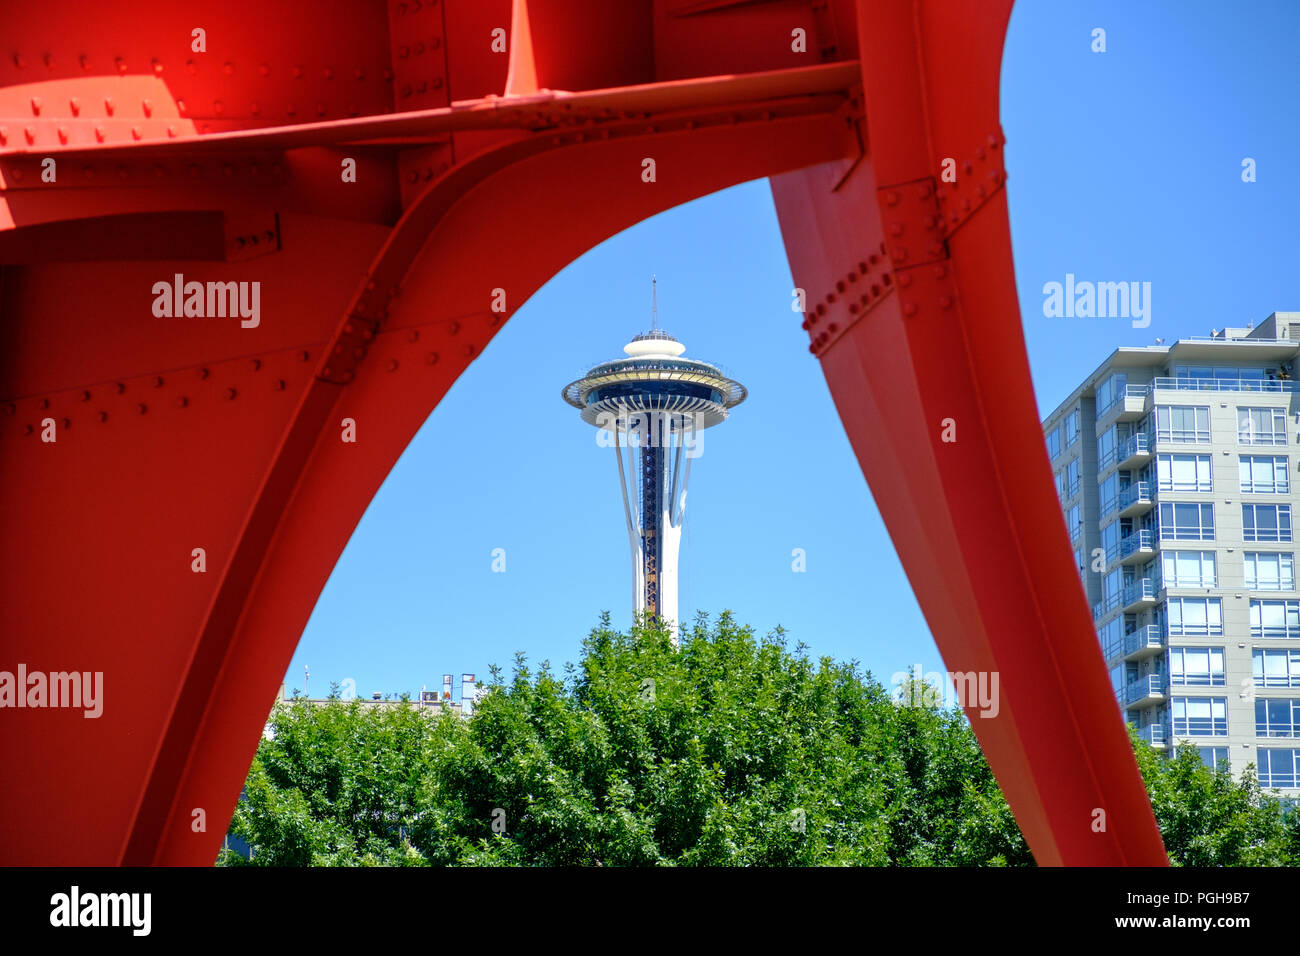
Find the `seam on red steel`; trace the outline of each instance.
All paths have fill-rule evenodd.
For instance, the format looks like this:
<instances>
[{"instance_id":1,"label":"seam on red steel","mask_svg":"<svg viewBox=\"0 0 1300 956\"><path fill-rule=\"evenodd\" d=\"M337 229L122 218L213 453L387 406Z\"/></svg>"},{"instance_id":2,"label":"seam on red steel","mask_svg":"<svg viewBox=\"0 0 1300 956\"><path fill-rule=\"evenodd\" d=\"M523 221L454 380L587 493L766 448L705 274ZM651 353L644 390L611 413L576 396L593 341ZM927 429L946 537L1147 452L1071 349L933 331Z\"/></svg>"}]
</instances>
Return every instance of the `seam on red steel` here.
<instances>
[{"instance_id":1,"label":"seam on red steel","mask_svg":"<svg viewBox=\"0 0 1300 956\"><path fill-rule=\"evenodd\" d=\"M894 291L895 279L888 266L883 243L879 250L863 254L855 268L836 280L835 288L826 293L807 315L801 326L808 331L811 339L809 349L814 355L822 356L851 329ZM829 309L843 296L847 301L848 318L832 316L825 322Z\"/></svg>"},{"instance_id":2,"label":"seam on red steel","mask_svg":"<svg viewBox=\"0 0 1300 956\"><path fill-rule=\"evenodd\" d=\"M973 150L974 159L956 160L956 182L940 182L936 189L937 199L943 210L942 219L945 235L951 236L1005 186L1004 152L1001 148L1005 143L1005 137L1000 129L995 133L988 134L985 143Z\"/></svg>"},{"instance_id":3,"label":"seam on red steel","mask_svg":"<svg viewBox=\"0 0 1300 956\"><path fill-rule=\"evenodd\" d=\"M432 104L445 105L450 101L447 85L446 36L444 5L412 4L403 0L388 2L388 23L390 39L390 54L394 79L394 110L405 112L415 107L426 109Z\"/></svg>"},{"instance_id":4,"label":"seam on red steel","mask_svg":"<svg viewBox=\"0 0 1300 956\"><path fill-rule=\"evenodd\" d=\"M897 270L914 267L947 258L948 250L943 237L942 222L934 192L934 179L928 176L908 182L878 187L877 199L881 212L891 264Z\"/></svg>"},{"instance_id":5,"label":"seam on red steel","mask_svg":"<svg viewBox=\"0 0 1300 956\"><path fill-rule=\"evenodd\" d=\"M298 377L309 378L307 361L320 352L324 342L314 342L265 352L252 353L186 366L137 373L112 379L78 385L48 393L0 399L0 434L9 427L31 434L35 428L29 414L37 420L47 415L73 423L116 424L125 416L147 415L159 405L171 404L175 395L191 398L196 405L208 402L235 401L245 397L237 370L250 367L267 370L267 385L270 390L285 392Z\"/></svg>"},{"instance_id":6,"label":"seam on red steel","mask_svg":"<svg viewBox=\"0 0 1300 956\"><path fill-rule=\"evenodd\" d=\"M390 115L218 133L176 139L76 149L66 147L52 154L110 154L123 151L139 158L174 151L226 151L231 149L289 149L298 147L361 142L410 135L430 136L462 130L529 128L539 109L582 116L584 110L601 116L611 110L624 114L683 110L697 108L723 112L731 106L819 94L842 94L861 82L856 61L843 61L809 67L731 76L715 76L571 93L550 91L530 97L500 97L454 102L447 108L413 111ZM33 153L32 149L21 147L0 151L0 155Z\"/></svg>"}]
</instances>

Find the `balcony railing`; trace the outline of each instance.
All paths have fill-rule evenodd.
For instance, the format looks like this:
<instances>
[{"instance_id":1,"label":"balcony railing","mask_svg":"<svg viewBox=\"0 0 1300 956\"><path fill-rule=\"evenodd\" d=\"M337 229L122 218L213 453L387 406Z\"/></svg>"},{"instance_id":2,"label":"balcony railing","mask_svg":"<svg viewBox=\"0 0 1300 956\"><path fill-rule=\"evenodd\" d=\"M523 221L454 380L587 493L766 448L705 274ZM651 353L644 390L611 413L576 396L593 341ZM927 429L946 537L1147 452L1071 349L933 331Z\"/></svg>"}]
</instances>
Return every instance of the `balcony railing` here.
<instances>
[{"instance_id":1,"label":"balcony railing","mask_svg":"<svg viewBox=\"0 0 1300 956\"><path fill-rule=\"evenodd\" d=\"M1146 625L1125 636L1124 647L1125 657L1144 656L1147 652L1163 650L1166 642L1164 634L1158 625Z\"/></svg>"},{"instance_id":2,"label":"balcony railing","mask_svg":"<svg viewBox=\"0 0 1300 956\"><path fill-rule=\"evenodd\" d=\"M1138 732L1138 736L1153 747L1166 747L1170 737L1168 725L1160 721L1141 728Z\"/></svg>"},{"instance_id":3,"label":"balcony railing","mask_svg":"<svg viewBox=\"0 0 1300 956\"><path fill-rule=\"evenodd\" d=\"M1107 404L1099 406L1096 410L1096 418L1099 422L1118 411L1120 415L1120 420L1130 420L1136 417L1140 417L1144 410L1145 401L1150 390L1148 385L1143 384L1127 385L1115 392Z\"/></svg>"},{"instance_id":4,"label":"balcony railing","mask_svg":"<svg viewBox=\"0 0 1300 956\"><path fill-rule=\"evenodd\" d=\"M1163 697L1165 693L1164 676L1157 674L1151 674L1128 683L1124 690L1123 698L1124 706L1129 707L1143 701L1159 699Z\"/></svg>"},{"instance_id":5,"label":"balcony railing","mask_svg":"<svg viewBox=\"0 0 1300 956\"><path fill-rule=\"evenodd\" d=\"M1115 456L1120 468L1128 467L1137 459L1151 456L1151 445L1150 436L1144 432L1136 432L1120 445Z\"/></svg>"},{"instance_id":6,"label":"balcony railing","mask_svg":"<svg viewBox=\"0 0 1300 956\"><path fill-rule=\"evenodd\" d=\"M1118 502L1119 509L1123 511L1137 504L1153 504L1151 482L1139 481L1120 492Z\"/></svg>"},{"instance_id":7,"label":"balcony railing","mask_svg":"<svg viewBox=\"0 0 1300 956\"><path fill-rule=\"evenodd\" d=\"M1150 529L1143 529L1125 536L1119 541L1119 559L1123 560L1135 555L1140 555L1144 552L1153 550L1155 546L1155 532Z\"/></svg>"},{"instance_id":8,"label":"balcony railing","mask_svg":"<svg viewBox=\"0 0 1300 956\"><path fill-rule=\"evenodd\" d=\"M1118 591L1117 592L1104 596L1102 600L1093 606L1094 620L1099 620L1111 611L1120 606L1122 598L1122 593Z\"/></svg>"},{"instance_id":9,"label":"balcony railing","mask_svg":"<svg viewBox=\"0 0 1300 956\"><path fill-rule=\"evenodd\" d=\"M1125 585L1123 592L1123 607L1127 610L1137 605L1155 603L1156 595L1160 588L1160 583L1156 578L1144 577Z\"/></svg>"},{"instance_id":10,"label":"balcony railing","mask_svg":"<svg viewBox=\"0 0 1300 956\"><path fill-rule=\"evenodd\" d=\"M1292 380L1263 380L1232 378L1199 378L1159 377L1152 380L1152 387L1156 390L1210 391L1232 391L1255 392L1288 393L1300 391L1300 382Z\"/></svg>"}]
</instances>

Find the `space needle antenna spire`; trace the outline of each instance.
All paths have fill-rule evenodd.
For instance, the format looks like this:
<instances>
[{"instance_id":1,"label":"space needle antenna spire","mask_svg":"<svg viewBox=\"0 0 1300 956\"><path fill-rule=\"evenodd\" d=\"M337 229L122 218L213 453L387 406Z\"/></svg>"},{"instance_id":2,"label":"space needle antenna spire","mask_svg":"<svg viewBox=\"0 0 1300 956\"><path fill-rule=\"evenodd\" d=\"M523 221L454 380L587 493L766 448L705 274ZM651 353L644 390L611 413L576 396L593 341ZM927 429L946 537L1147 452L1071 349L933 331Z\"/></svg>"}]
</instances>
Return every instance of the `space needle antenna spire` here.
<instances>
[{"instance_id":1,"label":"space needle antenna spire","mask_svg":"<svg viewBox=\"0 0 1300 956\"><path fill-rule=\"evenodd\" d=\"M657 330L657 276L652 275L652 331Z\"/></svg>"}]
</instances>

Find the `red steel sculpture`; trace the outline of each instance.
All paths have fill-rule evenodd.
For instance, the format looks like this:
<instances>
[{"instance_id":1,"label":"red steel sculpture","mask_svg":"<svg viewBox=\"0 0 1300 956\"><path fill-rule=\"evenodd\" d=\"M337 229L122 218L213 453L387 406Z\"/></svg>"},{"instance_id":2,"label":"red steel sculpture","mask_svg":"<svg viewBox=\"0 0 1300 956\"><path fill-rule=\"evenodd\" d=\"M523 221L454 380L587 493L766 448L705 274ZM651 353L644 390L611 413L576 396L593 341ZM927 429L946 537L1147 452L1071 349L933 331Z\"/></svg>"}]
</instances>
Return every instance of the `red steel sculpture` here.
<instances>
[{"instance_id":1,"label":"red steel sculpture","mask_svg":"<svg viewBox=\"0 0 1300 956\"><path fill-rule=\"evenodd\" d=\"M1167 859L1106 674L1052 484L1028 368L1013 277L999 111L999 68L1012 0L318 0L312 3L112 1L5 4L0 10L0 453L3 469L0 671L103 673L102 716L71 707L0 708L0 860L12 864L201 864L214 861L274 696L317 597L365 508L412 436L505 321L559 269L607 237L667 208L743 181L769 176L811 346L948 669L999 672L1001 700L996 718L968 709L980 742L1039 864L1163 865Z\"/></svg>"}]
</instances>

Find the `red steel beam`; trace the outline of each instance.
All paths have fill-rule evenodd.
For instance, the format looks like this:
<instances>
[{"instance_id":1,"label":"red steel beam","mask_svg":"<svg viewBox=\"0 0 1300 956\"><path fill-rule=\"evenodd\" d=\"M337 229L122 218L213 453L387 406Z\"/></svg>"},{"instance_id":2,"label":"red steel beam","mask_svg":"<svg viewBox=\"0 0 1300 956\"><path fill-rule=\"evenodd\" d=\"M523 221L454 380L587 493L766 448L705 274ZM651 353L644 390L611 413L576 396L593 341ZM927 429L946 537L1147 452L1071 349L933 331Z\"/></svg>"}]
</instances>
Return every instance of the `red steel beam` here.
<instances>
[{"instance_id":1,"label":"red steel beam","mask_svg":"<svg viewBox=\"0 0 1300 956\"><path fill-rule=\"evenodd\" d=\"M0 605L12 610L0 643L0 667L104 672L103 716L34 708L1 712L0 762L23 771L0 794L4 862L208 864L216 854L275 691L321 588L367 504L419 426L509 316L556 271L606 237L661 210L738 182L770 175L796 282L812 292L806 324L847 430L949 669L999 672L1001 712L971 722L1040 863L1161 863L1164 853L1104 672L1046 469L1014 294L997 117L998 70L1009 4L912 0L779 3L415 0L383 3L313 3L310 28L285 7L157 4L126 34L113 5L3 11L0 25L21 49L0 66L0 337L0 457L5 463L0 553L23 560L0 580ZM155 316L152 289L178 272L188 280L260 283L260 322ZM951 155L962 165L957 184L940 184L936 170ZM209 29L209 56L187 50L193 26ZM273 20L252 39L235 27L253 13ZM941 441L942 419L955 418L959 441ZM342 422L355 422L357 442L342 441ZM656 162L655 181L641 179L645 157ZM59 179L40 175L52 157Z\"/></svg>"}]
</instances>

